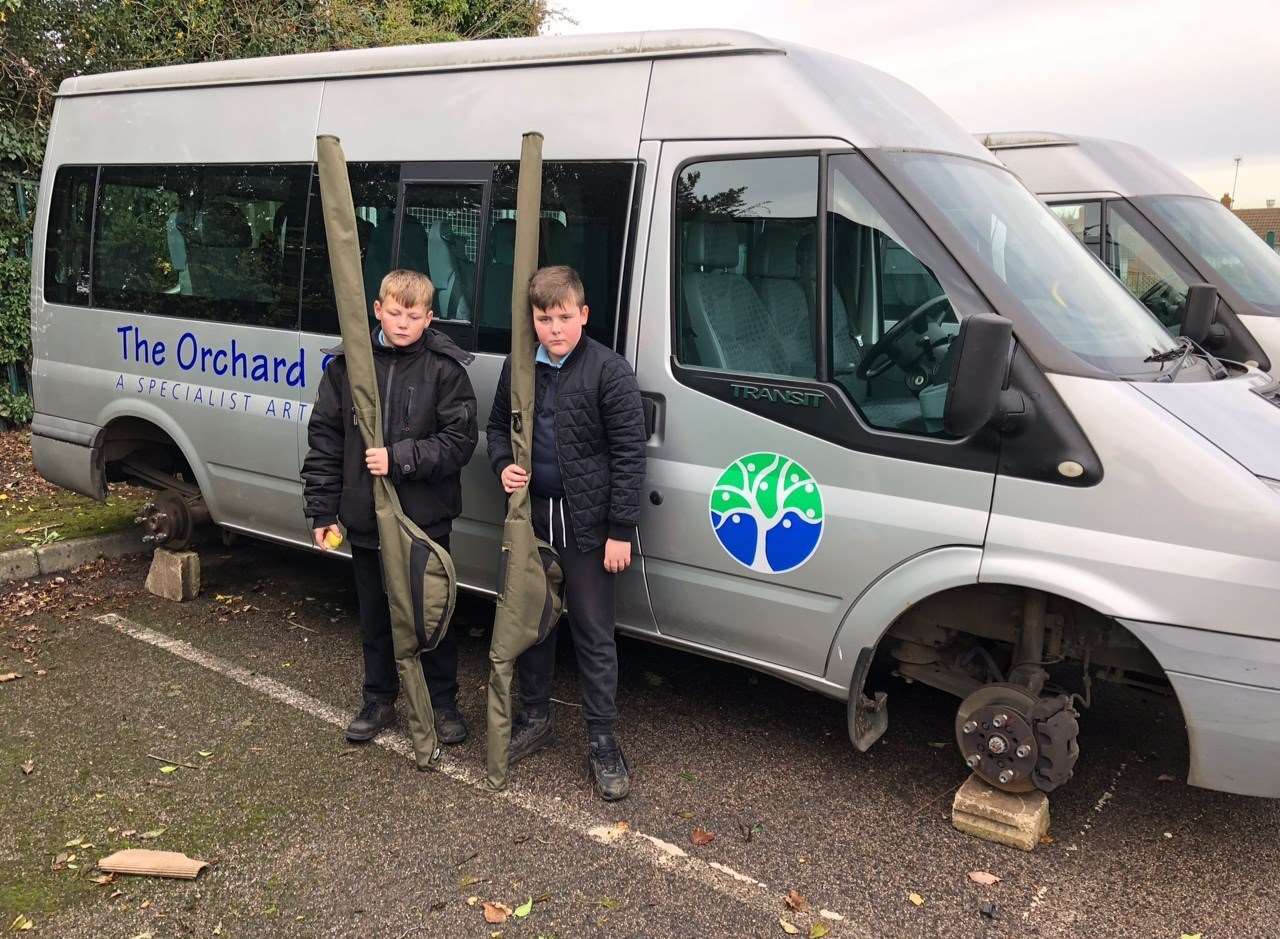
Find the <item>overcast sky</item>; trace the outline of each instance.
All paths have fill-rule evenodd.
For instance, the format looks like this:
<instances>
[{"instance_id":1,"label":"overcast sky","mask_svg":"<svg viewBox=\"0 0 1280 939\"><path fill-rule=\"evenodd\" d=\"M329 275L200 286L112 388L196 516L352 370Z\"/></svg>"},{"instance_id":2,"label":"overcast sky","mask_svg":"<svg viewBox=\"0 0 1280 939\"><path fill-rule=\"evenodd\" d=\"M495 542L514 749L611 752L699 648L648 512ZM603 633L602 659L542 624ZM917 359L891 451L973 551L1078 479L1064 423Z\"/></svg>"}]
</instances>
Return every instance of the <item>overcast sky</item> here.
<instances>
[{"instance_id":1,"label":"overcast sky","mask_svg":"<svg viewBox=\"0 0 1280 939\"><path fill-rule=\"evenodd\" d=\"M1179 168L1215 196L1231 190L1235 156L1242 156L1236 206L1261 206L1266 198L1280 199L1280 0L674 0L552 0L576 23L555 22L548 31L558 33L705 27L739 28L826 49L880 68L917 87L971 131L1050 130L1113 137L1142 146Z\"/></svg>"}]
</instances>

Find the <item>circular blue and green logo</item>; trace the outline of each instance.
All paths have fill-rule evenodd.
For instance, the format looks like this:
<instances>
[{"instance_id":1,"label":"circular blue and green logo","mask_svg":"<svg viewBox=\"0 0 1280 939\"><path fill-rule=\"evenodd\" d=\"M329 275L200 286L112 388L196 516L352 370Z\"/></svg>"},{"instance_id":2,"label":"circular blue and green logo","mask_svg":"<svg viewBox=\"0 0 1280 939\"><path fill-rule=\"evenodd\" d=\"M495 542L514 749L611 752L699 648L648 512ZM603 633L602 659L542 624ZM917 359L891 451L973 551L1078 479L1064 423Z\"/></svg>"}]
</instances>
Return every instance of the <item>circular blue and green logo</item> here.
<instances>
[{"instance_id":1,"label":"circular blue and green logo","mask_svg":"<svg viewBox=\"0 0 1280 939\"><path fill-rule=\"evenodd\" d=\"M712 529L720 543L735 560L754 571L766 573L783 573L799 567L811 557L819 543L824 525L824 513L820 488L810 473L797 462L776 452L757 452L738 458L722 472L711 493L709 508Z\"/></svg>"}]
</instances>

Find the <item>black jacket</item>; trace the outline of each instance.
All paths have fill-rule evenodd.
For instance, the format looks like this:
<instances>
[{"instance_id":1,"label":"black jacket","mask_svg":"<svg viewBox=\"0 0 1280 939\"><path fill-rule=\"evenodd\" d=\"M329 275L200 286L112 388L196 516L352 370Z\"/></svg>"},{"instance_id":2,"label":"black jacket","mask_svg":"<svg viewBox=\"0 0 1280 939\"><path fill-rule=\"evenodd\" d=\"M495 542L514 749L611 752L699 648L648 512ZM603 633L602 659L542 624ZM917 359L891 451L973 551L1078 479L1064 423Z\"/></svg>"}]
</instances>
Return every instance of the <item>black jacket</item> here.
<instances>
[{"instance_id":1,"label":"black jacket","mask_svg":"<svg viewBox=\"0 0 1280 939\"><path fill-rule=\"evenodd\" d=\"M389 447L389 470L405 513L431 537L444 535L462 510L460 472L474 452L478 439L476 398L465 367L474 358L437 330L429 329L419 341L406 349L380 345L374 337L374 362L382 410L384 445ZM365 446L355 420L345 358L340 347L325 351L335 355L322 377L308 427L309 451L302 468L306 514L315 528L341 520L353 545L378 547L372 476L365 466Z\"/></svg>"},{"instance_id":2,"label":"black jacket","mask_svg":"<svg viewBox=\"0 0 1280 939\"><path fill-rule=\"evenodd\" d=\"M625 359L585 334L559 371L555 424L557 453L565 496L578 549L586 552L602 545L606 537L630 541L639 520L641 489L645 473L646 432L641 398L635 376ZM513 462L510 434L510 356L503 366L487 427L488 454L495 474ZM537 367L537 399L541 401L551 369L545 365Z\"/></svg>"}]
</instances>

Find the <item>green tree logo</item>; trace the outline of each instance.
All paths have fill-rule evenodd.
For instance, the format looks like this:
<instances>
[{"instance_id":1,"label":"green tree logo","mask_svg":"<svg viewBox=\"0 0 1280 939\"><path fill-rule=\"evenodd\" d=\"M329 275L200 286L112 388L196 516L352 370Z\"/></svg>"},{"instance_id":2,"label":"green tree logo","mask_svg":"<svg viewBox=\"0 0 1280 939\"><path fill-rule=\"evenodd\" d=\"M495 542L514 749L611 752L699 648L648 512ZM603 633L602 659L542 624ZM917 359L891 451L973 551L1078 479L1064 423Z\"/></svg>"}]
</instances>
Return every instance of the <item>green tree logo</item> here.
<instances>
[{"instance_id":1,"label":"green tree logo","mask_svg":"<svg viewBox=\"0 0 1280 939\"><path fill-rule=\"evenodd\" d=\"M799 463L783 455L771 452L757 452L738 458L723 471L712 490L709 505L710 522L717 539L735 560L756 572L781 573L795 569L807 561L818 545L825 524L821 490L813 476Z\"/></svg>"}]
</instances>

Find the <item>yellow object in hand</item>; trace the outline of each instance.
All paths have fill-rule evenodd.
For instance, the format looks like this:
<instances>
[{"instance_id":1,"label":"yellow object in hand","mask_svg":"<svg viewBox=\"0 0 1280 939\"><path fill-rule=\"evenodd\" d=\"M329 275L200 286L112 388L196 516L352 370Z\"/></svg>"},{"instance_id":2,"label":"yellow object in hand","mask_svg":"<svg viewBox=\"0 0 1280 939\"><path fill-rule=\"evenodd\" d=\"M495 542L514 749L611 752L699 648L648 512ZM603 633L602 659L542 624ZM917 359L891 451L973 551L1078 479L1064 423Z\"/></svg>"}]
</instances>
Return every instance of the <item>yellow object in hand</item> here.
<instances>
[{"instance_id":1,"label":"yellow object in hand","mask_svg":"<svg viewBox=\"0 0 1280 939\"><path fill-rule=\"evenodd\" d=\"M335 549L339 547L343 541L343 537L340 532L330 531L324 535L324 541L328 548Z\"/></svg>"}]
</instances>

